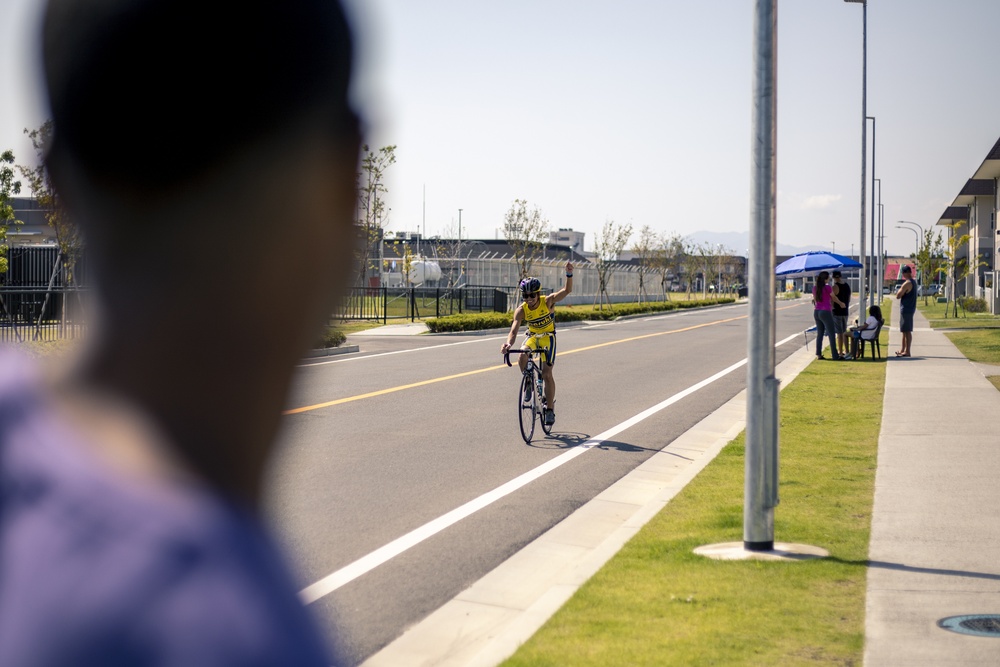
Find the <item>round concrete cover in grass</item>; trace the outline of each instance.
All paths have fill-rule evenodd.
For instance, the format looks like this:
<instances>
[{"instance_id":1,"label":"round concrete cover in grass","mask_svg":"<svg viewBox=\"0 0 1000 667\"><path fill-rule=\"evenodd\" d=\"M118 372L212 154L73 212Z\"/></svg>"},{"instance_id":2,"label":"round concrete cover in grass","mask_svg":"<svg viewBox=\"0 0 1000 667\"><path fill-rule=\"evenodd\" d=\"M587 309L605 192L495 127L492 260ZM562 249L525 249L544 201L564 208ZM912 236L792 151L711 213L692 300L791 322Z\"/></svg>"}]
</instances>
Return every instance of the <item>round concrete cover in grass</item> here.
<instances>
[{"instance_id":1,"label":"round concrete cover in grass","mask_svg":"<svg viewBox=\"0 0 1000 667\"><path fill-rule=\"evenodd\" d=\"M702 546L695 548L693 553L717 560L759 560L782 561L801 561L829 557L829 552L821 548L809 545L775 542L773 551L753 551L745 549L743 542L730 542Z\"/></svg>"}]
</instances>

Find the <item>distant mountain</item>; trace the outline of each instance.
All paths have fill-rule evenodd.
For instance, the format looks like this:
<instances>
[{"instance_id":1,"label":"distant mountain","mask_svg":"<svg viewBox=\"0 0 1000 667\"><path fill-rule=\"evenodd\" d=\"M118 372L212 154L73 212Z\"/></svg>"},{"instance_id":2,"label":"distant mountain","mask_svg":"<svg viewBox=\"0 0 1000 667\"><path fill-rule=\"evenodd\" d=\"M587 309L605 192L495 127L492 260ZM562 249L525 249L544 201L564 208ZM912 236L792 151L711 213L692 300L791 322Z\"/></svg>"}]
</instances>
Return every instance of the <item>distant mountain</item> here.
<instances>
[{"instance_id":1,"label":"distant mountain","mask_svg":"<svg viewBox=\"0 0 1000 667\"><path fill-rule=\"evenodd\" d=\"M726 247L733 250L737 254L747 254L749 247L749 232L725 232L699 231L684 237L688 241L694 243L708 243L712 245L722 244ZM828 246L815 245L799 247L776 243L776 255L792 255L815 250L831 250Z\"/></svg>"}]
</instances>

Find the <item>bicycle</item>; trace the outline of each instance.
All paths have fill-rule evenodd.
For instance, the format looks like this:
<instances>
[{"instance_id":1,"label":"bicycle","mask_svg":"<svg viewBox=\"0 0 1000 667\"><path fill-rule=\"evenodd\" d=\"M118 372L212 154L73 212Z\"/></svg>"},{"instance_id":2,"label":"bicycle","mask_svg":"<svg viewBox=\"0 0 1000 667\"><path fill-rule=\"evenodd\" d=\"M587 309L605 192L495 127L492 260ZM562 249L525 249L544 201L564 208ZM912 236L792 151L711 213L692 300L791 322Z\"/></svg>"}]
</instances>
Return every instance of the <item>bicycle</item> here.
<instances>
[{"instance_id":1,"label":"bicycle","mask_svg":"<svg viewBox=\"0 0 1000 667\"><path fill-rule=\"evenodd\" d=\"M528 353L528 357L522 380L518 388L519 421L522 437L526 443L530 444L534 431L536 417L546 435L551 434L553 424L545 423L544 410L547 406L545 401L543 380L538 363L534 360L534 355L545 355L547 350L537 349L511 349L504 353L504 360L508 367L512 366L510 359L511 353Z\"/></svg>"}]
</instances>

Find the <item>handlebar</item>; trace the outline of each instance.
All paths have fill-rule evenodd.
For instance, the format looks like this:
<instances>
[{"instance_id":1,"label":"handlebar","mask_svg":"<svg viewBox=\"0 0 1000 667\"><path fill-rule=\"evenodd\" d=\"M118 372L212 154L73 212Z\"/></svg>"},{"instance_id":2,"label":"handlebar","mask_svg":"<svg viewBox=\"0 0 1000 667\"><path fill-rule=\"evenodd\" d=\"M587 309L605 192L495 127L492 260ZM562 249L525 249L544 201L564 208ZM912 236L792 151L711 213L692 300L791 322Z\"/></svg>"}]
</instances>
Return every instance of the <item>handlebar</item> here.
<instances>
[{"instance_id":1,"label":"handlebar","mask_svg":"<svg viewBox=\"0 0 1000 667\"><path fill-rule=\"evenodd\" d=\"M526 353L539 352L536 350L511 348L507 350L507 352L503 353L504 360L507 366L509 367L513 366L509 358L512 353Z\"/></svg>"}]
</instances>

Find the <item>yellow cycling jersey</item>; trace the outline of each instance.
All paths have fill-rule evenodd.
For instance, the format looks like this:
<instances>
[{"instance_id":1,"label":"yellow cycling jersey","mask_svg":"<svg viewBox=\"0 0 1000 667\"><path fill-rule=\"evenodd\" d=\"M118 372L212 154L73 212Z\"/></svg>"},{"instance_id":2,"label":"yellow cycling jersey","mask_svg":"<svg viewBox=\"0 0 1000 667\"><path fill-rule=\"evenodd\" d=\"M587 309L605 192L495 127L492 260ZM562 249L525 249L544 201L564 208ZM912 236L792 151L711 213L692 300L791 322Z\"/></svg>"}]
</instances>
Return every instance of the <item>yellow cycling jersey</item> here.
<instances>
[{"instance_id":1,"label":"yellow cycling jersey","mask_svg":"<svg viewBox=\"0 0 1000 667\"><path fill-rule=\"evenodd\" d=\"M533 309L529 308L527 301L523 303L524 318L530 333L534 334L543 333L550 333L555 332L554 317L548 306L544 297L540 297L539 302L537 307Z\"/></svg>"}]
</instances>

